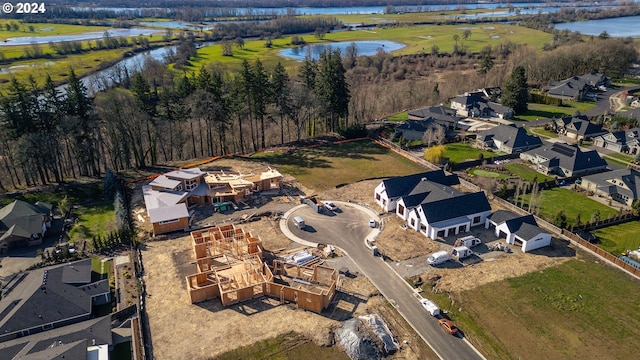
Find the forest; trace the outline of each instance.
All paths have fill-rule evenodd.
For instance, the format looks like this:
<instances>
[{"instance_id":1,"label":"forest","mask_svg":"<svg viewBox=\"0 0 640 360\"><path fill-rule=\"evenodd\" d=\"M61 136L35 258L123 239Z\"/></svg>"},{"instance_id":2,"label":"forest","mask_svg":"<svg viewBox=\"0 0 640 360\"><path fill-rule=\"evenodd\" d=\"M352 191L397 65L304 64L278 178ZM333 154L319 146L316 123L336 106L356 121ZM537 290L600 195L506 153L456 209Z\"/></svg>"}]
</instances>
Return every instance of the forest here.
<instances>
[{"instance_id":1,"label":"forest","mask_svg":"<svg viewBox=\"0 0 640 360\"><path fill-rule=\"evenodd\" d=\"M318 61L306 59L295 73L289 73L281 63L266 69L260 60L244 61L240 71L234 73L219 64L212 63L196 72L177 71L159 62L149 61L143 72L125 78L118 86L91 97L73 72L69 74L67 93L58 93L50 79L39 88L33 80L23 83L13 80L8 91L0 97L0 166L6 174L0 180L0 190L36 184L61 183L65 179L83 176L99 177L108 169L116 171L232 153L248 153L317 135L343 131L354 125L363 124L403 110L442 103L459 93L486 86L502 86L516 66L524 67L530 85L535 87L580 73L598 71L623 75L629 64L637 59L635 46L624 39L595 37L587 41L562 42L559 46L543 52L525 45L503 44L494 48L486 47L480 54L466 53L444 54L437 52L400 56L380 52L373 56L359 56L353 46L342 54L338 51L325 51ZM186 60L196 53L192 46Z\"/></svg>"}]
</instances>

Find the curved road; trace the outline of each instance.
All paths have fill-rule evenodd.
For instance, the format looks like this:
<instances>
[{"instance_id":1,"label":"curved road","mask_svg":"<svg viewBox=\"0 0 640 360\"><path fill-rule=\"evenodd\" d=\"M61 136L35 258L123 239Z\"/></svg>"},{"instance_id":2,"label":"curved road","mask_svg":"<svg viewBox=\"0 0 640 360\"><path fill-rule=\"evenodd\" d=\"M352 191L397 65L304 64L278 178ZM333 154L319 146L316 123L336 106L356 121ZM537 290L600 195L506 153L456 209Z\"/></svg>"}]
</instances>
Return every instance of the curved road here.
<instances>
[{"instance_id":1,"label":"curved road","mask_svg":"<svg viewBox=\"0 0 640 360\"><path fill-rule=\"evenodd\" d=\"M355 204L335 201L336 205L341 209L337 213L328 215L316 213L308 205L300 205L287 212L281 221L280 226L283 233L294 241L314 247L317 243L331 244L340 248L355 262L359 269L376 287L441 359L485 359L463 336L455 337L447 334L440 327L436 319L428 314L419 302L417 293L388 265L379 257L374 257L364 241L366 237L378 234L377 229L373 231L368 225L368 219L373 218L378 219L377 214L371 210ZM308 229L302 230L295 227L292 220L294 216L300 216L305 219Z\"/></svg>"}]
</instances>

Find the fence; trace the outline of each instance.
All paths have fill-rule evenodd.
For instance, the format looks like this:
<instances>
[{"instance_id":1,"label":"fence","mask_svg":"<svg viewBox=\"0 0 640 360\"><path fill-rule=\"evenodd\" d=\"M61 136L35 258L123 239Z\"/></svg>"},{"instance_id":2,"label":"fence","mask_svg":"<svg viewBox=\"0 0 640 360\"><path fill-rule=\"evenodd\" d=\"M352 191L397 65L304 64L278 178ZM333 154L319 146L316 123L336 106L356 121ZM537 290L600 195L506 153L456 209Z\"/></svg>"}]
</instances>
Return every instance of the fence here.
<instances>
[{"instance_id":1,"label":"fence","mask_svg":"<svg viewBox=\"0 0 640 360\"><path fill-rule=\"evenodd\" d=\"M485 164L493 163L496 161L516 159L520 158L520 153L513 153L515 154L510 154L497 156L488 158L473 160L457 163L452 163L451 166L454 171L462 170L473 167Z\"/></svg>"},{"instance_id":2,"label":"fence","mask_svg":"<svg viewBox=\"0 0 640 360\"><path fill-rule=\"evenodd\" d=\"M574 243L609 261L615 265L621 268L631 274L637 277L640 277L640 270L627 263L615 256L598 247L591 243L585 240L579 236L567 230L562 229L562 235L568 238Z\"/></svg>"},{"instance_id":3,"label":"fence","mask_svg":"<svg viewBox=\"0 0 640 360\"><path fill-rule=\"evenodd\" d=\"M588 223L583 225L571 227L571 231L574 232L580 230L588 231L597 229L609 226L631 221L639 218L638 216L634 215L632 211L625 211L619 215L611 217L606 219Z\"/></svg>"}]
</instances>

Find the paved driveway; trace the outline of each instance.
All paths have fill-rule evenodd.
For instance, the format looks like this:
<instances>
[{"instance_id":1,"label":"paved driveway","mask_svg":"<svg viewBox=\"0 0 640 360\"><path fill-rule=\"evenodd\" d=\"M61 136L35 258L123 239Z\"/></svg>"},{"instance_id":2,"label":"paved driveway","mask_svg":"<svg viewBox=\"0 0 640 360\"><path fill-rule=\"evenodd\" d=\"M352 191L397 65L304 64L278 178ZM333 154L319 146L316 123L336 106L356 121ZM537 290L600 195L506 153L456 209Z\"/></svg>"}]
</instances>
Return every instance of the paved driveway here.
<instances>
[{"instance_id":1,"label":"paved driveway","mask_svg":"<svg viewBox=\"0 0 640 360\"><path fill-rule=\"evenodd\" d=\"M364 239L377 231L372 229L368 226L368 219L372 217L377 218L376 213L369 209L354 204L334 201L341 211L331 215L327 215L315 213L309 206L298 206L287 213L280 223L283 233L295 241L308 245L315 243L332 244L344 250L366 276L397 309L400 314L409 322L414 329L435 352L441 359L480 359L484 358L462 337L456 337L446 334L439 326L436 319L430 316L422 307L414 290L388 265L381 258L372 256L371 251L364 243ZM309 227L304 230L298 229L293 223L293 216L302 216Z\"/></svg>"}]
</instances>

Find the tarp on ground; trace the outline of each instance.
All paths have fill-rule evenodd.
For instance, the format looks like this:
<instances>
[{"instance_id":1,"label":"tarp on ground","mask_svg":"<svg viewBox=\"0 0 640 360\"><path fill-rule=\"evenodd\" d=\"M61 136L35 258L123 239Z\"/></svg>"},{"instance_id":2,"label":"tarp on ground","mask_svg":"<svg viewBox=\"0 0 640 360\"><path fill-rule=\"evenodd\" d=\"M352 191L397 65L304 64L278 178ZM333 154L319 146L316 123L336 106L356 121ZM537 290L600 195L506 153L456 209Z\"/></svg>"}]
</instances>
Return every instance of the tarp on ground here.
<instances>
[{"instance_id":1,"label":"tarp on ground","mask_svg":"<svg viewBox=\"0 0 640 360\"><path fill-rule=\"evenodd\" d=\"M353 360L383 359L386 354L391 354L397 351L398 344L382 318L376 314L369 314L345 321L341 327L336 330L336 340L343 348L348 356Z\"/></svg>"}]
</instances>

